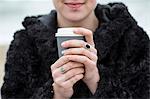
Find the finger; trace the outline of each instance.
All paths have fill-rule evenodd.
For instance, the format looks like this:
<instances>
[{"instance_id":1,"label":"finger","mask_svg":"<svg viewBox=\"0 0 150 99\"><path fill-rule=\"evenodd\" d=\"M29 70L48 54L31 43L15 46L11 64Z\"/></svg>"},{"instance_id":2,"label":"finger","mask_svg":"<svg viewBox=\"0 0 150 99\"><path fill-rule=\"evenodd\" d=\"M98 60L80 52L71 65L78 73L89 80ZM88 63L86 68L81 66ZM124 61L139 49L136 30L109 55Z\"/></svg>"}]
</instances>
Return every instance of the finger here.
<instances>
[{"instance_id":1,"label":"finger","mask_svg":"<svg viewBox=\"0 0 150 99\"><path fill-rule=\"evenodd\" d=\"M97 55L95 53L97 52L92 52L84 48L70 48L68 49L63 51L64 55L83 55L94 61L97 61Z\"/></svg>"},{"instance_id":2,"label":"finger","mask_svg":"<svg viewBox=\"0 0 150 99\"><path fill-rule=\"evenodd\" d=\"M93 38L93 32L90 30L83 28L78 28L74 30L74 33L84 35L87 42L94 47L95 46Z\"/></svg>"},{"instance_id":3,"label":"finger","mask_svg":"<svg viewBox=\"0 0 150 99\"><path fill-rule=\"evenodd\" d=\"M69 40L65 41L60 45L65 48L78 47L84 47L86 43L86 42L82 40L78 40L74 39L75 40Z\"/></svg>"},{"instance_id":4,"label":"finger","mask_svg":"<svg viewBox=\"0 0 150 99\"><path fill-rule=\"evenodd\" d=\"M67 48L82 48L80 47L85 48L86 48L87 43L90 47L90 51L93 52L97 53L97 51L94 47L90 45L86 42L82 40L66 40L68 41L64 41L61 45L62 47Z\"/></svg>"},{"instance_id":5,"label":"finger","mask_svg":"<svg viewBox=\"0 0 150 99\"><path fill-rule=\"evenodd\" d=\"M64 88L72 88L75 83L84 77L84 75L83 74L79 74L77 75L76 75L65 82L60 85Z\"/></svg>"},{"instance_id":6,"label":"finger","mask_svg":"<svg viewBox=\"0 0 150 99\"><path fill-rule=\"evenodd\" d=\"M57 78L58 77L59 77L65 73L66 72L70 70L76 68L80 68L78 67L83 68L84 66L84 65L80 63L74 62L69 62L60 67L56 69L52 72L52 76ZM65 69L64 70L64 72L62 74L61 68Z\"/></svg>"},{"instance_id":7,"label":"finger","mask_svg":"<svg viewBox=\"0 0 150 99\"><path fill-rule=\"evenodd\" d=\"M91 70L95 68L92 67L95 66L96 68L97 61L93 61L86 57L87 56L75 55L70 55L69 54L68 59L72 61L81 63L85 65L86 66L88 66L84 68Z\"/></svg>"},{"instance_id":8,"label":"finger","mask_svg":"<svg viewBox=\"0 0 150 99\"><path fill-rule=\"evenodd\" d=\"M78 67L83 68L84 66L84 65L80 63L75 62L71 61L73 62L69 62L66 64L62 66L64 67L66 71L68 71L75 68L80 68Z\"/></svg>"},{"instance_id":9,"label":"finger","mask_svg":"<svg viewBox=\"0 0 150 99\"><path fill-rule=\"evenodd\" d=\"M68 57L69 56L63 56L59 58L55 63L51 65L51 71L52 71L65 64L68 62L69 62Z\"/></svg>"},{"instance_id":10,"label":"finger","mask_svg":"<svg viewBox=\"0 0 150 99\"><path fill-rule=\"evenodd\" d=\"M60 85L64 82L76 75L84 73L84 69L82 68L75 68L77 69L73 69L67 72L59 77L55 77L55 75L53 78L55 83L59 84Z\"/></svg>"},{"instance_id":11,"label":"finger","mask_svg":"<svg viewBox=\"0 0 150 99\"><path fill-rule=\"evenodd\" d=\"M64 74L66 80L70 79L71 78L76 75L81 74L85 73L84 72L84 68L74 68L76 69L72 69L70 70Z\"/></svg>"}]
</instances>

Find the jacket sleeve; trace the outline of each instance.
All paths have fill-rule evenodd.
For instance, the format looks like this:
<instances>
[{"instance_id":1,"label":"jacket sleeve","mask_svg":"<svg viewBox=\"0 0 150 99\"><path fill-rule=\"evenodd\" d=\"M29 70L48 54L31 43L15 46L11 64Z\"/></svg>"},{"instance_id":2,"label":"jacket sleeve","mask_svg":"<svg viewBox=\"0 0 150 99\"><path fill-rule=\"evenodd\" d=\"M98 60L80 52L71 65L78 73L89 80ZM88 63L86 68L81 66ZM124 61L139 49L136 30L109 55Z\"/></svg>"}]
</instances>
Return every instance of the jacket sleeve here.
<instances>
[{"instance_id":1,"label":"jacket sleeve","mask_svg":"<svg viewBox=\"0 0 150 99\"><path fill-rule=\"evenodd\" d=\"M11 43L9 49L7 53L7 58L5 66L5 70L4 83L1 89L2 99L13 99L22 98L41 99L50 98L53 96L52 87L53 80L49 79L46 81L39 79L40 77L40 72L35 68L39 68L40 64L40 60L37 54L33 42L32 44L32 40L28 35L26 30L21 30L17 32L16 31L14 38L14 39Z\"/></svg>"}]
</instances>

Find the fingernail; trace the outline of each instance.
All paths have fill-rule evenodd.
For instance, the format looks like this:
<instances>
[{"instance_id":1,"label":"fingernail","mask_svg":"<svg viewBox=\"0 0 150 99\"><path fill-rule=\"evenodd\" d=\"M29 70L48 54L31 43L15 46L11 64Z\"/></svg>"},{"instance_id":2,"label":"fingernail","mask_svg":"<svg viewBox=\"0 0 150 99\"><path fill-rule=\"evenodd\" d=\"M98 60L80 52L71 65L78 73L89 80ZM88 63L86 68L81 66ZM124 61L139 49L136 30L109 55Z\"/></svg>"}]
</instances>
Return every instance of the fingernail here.
<instances>
[{"instance_id":1,"label":"fingernail","mask_svg":"<svg viewBox=\"0 0 150 99\"><path fill-rule=\"evenodd\" d=\"M75 33L78 33L78 29L76 29L72 31Z\"/></svg>"},{"instance_id":2,"label":"fingernail","mask_svg":"<svg viewBox=\"0 0 150 99\"><path fill-rule=\"evenodd\" d=\"M61 43L61 46L64 47L65 46L65 42Z\"/></svg>"},{"instance_id":3,"label":"fingernail","mask_svg":"<svg viewBox=\"0 0 150 99\"><path fill-rule=\"evenodd\" d=\"M65 51L65 50L64 49L61 53L63 56Z\"/></svg>"}]
</instances>

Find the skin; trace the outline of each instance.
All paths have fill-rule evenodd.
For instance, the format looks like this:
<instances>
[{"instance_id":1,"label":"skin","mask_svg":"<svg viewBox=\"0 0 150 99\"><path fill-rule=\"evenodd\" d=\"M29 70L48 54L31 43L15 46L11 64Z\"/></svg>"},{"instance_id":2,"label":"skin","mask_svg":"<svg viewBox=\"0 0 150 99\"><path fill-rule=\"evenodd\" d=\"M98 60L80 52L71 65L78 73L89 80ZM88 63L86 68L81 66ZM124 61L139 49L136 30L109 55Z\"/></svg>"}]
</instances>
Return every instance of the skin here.
<instances>
[{"instance_id":1,"label":"skin","mask_svg":"<svg viewBox=\"0 0 150 99\"><path fill-rule=\"evenodd\" d=\"M98 21L94 13L94 10L96 6L96 0L53 0L53 5L54 3L55 8L57 11L57 15L58 25L61 27L75 27L73 26L79 27L83 27L93 31L95 30L98 24L97 21L98 23ZM67 3L71 3L69 2L80 3L84 3L81 7L77 9L73 8L69 8L66 4ZM91 24L84 24L88 22Z\"/></svg>"},{"instance_id":2,"label":"skin","mask_svg":"<svg viewBox=\"0 0 150 99\"><path fill-rule=\"evenodd\" d=\"M97 55L97 51L95 48L95 46L93 38L93 30L94 32L98 25L98 21L94 13L94 11L96 4L96 0L53 0L54 5L58 14L57 13L58 26L63 27L70 27L74 26L81 27L74 30L74 33L84 35L86 40L86 42L81 40L70 40L66 41L61 44L62 47L66 48L70 47L71 48L64 51L63 52L64 55L57 60L51 67L52 75L54 82L53 86L54 90L54 99L69 99L73 94L73 85L77 82L82 79L88 87L93 94L95 93L97 87L97 83L100 79L100 76L98 72L97 65L97 59L98 59ZM90 50L85 49L85 48L86 43L90 45ZM65 69L65 72L63 73L60 71L62 67ZM76 4L75 6L71 4Z\"/></svg>"}]
</instances>

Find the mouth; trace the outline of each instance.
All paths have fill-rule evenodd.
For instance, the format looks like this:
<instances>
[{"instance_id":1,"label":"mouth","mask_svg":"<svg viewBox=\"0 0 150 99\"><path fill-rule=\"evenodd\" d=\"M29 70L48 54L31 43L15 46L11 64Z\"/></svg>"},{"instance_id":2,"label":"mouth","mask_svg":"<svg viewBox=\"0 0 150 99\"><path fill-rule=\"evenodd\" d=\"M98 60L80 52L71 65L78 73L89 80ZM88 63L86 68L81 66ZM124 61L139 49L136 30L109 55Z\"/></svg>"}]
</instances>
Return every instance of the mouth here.
<instances>
[{"instance_id":1,"label":"mouth","mask_svg":"<svg viewBox=\"0 0 150 99\"><path fill-rule=\"evenodd\" d=\"M74 9L74 10L79 8L83 5L85 4L83 3L77 3L72 2L68 3L65 3L65 5L66 5L70 8Z\"/></svg>"}]
</instances>

